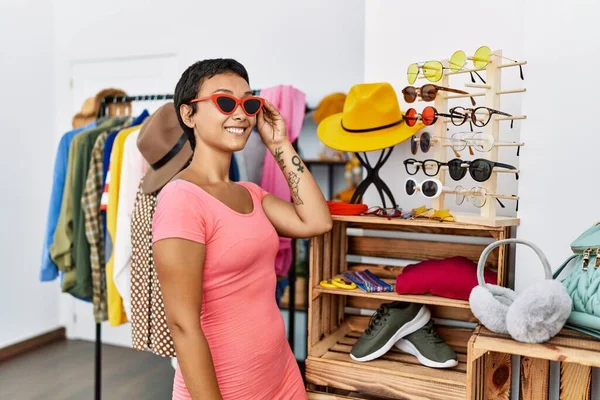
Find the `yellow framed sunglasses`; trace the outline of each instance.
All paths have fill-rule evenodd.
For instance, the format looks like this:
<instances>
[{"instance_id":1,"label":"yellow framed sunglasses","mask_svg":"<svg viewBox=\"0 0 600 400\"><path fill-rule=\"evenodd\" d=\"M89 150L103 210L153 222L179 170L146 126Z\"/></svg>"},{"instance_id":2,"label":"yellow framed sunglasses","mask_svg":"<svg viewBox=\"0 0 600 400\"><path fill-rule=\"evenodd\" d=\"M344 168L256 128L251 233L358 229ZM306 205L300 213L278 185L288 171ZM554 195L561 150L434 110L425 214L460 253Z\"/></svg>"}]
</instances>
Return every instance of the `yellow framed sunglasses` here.
<instances>
[{"instance_id":1,"label":"yellow framed sunglasses","mask_svg":"<svg viewBox=\"0 0 600 400\"><path fill-rule=\"evenodd\" d=\"M448 67L444 67L440 61L432 61L413 63L408 66L407 72L407 76L409 84L413 84L417 79L419 75L419 72L422 72L424 77L431 82L438 82L442 78L444 69L449 69Z\"/></svg>"},{"instance_id":2,"label":"yellow framed sunglasses","mask_svg":"<svg viewBox=\"0 0 600 400\"><path fill-rule=\"evenodd\" d=\"M462 70L466 65L468 60L472 61L475 70L482 70L490 63L492 55L498 57L495 53L494 55L489 47L484 45L477 49L472 57L467 57L465 52L462 50L455 51L450 58L449 63L449 69L454 72ZM524 80L522 66L519 64L521 80ZM518 61L502 56L498 56L501 58L517 63Z\"/></svg>"}]
</instances>

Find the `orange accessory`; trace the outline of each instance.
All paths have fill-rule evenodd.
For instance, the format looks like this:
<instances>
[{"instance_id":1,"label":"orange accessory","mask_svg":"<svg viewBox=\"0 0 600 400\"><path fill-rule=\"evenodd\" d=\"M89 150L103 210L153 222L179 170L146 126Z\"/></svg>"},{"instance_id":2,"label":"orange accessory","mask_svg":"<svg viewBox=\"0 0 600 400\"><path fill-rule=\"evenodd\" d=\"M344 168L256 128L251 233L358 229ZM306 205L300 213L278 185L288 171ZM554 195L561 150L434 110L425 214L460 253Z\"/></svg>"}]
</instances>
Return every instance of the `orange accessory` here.
<instances>
[{"instance_id":1,"label":"orange accessory","mask_svg":"<svg viewBox=\"0 0 600 400\"><path fill-rule=\"evenodd\" d=\"M359 215L365 212L368 208L366 204L352 204L343 202L335 201L327 201L330 211L331 215Z\"/></svg>"}]
</instances>

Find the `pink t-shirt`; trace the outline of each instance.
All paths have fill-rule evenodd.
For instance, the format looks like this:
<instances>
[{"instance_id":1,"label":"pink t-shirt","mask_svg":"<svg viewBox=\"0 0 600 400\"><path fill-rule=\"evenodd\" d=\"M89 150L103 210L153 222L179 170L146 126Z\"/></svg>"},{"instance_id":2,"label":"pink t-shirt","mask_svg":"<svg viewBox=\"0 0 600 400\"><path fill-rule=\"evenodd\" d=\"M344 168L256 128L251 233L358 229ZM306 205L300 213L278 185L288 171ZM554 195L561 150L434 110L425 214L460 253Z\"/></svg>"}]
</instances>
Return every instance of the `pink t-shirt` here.
<instances>
[{"instance_id":1,"label":"pink t-shirt","mask_svg":"<svg viewBox=\"0 0 600 400\"><path fill-rule=\"evenodd\" d=\"M153 242L168 238L181 238L205 244L206 250L203 277L203 303L200 317L202 328L210 348L220 389L224 399L306 399L305 389L296 361L287 341L283 320L276 303L275 295L276 279L274 264L279 242L277 233L262 209L262 199L267 193L254 183L240 182L249 192L252 198L253 210L247 214L238 213L193 183L183 180L175 180L166 185L159 194L153 221ZM179 366L174 378L173 400L190 399Z\"/></svg>"}]
</instances>

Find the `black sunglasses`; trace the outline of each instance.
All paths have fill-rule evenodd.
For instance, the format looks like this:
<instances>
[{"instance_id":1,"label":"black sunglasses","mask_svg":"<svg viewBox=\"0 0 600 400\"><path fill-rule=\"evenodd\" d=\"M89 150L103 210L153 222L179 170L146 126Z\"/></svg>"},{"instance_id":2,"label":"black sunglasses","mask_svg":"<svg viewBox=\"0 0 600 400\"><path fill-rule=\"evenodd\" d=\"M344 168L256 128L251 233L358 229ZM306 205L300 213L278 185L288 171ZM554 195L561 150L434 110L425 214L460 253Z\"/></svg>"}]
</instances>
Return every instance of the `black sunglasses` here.
<instances>
[{"instance_id":1,"label":"black sunglasses","mask_svg":"<svg viewBox=\"0 0 600 400\"><path fill-rule=\"evenodd\" d=\"M447 164L450 176L453 180L457 181L461 179L466 175L467 169L474 180L478 182L483 182L489 179L495 166L512 170L517 170L517 168L511 165L491 161L484 159L478 159L471 161L465 161L456 158L449 161ZM516 175L516 179L520 179L518 173ZM463 166L463 164L468 164L468 167Z\"/></svg>"},{"instance_id":2,"label":"black sunglasses","mask_svg":"<svg viewBox=\"0 0 600 400\"><path fill-rule=\"evenodd\" d=\"M424 154L430 150L432 143L432 139L431 135L427 132L422 132L420 136L418 137L415 135L412 136L410 145L411 147L411 153L416 156L419 146L421 150Z\"/></svg>"}]
</instances>

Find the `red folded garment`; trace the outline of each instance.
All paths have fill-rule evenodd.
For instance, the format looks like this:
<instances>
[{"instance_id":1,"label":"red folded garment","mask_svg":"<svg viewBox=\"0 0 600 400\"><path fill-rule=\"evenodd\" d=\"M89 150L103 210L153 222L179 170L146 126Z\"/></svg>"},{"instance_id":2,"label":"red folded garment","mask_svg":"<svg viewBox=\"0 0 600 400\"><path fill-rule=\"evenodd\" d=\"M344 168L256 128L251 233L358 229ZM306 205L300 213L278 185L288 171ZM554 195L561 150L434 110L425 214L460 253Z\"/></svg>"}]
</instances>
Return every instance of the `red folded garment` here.
<instances>
[{"instance_id":1,"label":"red folded garment","mask_svg":"<svg viewBox=\"0 0 600 400\"><path fill-rule=\"evenodd\" d=\"M457 256L449 258L434 260L429 260L406 266L401 274L397 277L395 289L398 294L430 294L442 297L468 301L472 289L478 285L477 278L477 265L465 257ZM489 269L484 269L484 279L486 283L497 284L497 274Z\"/></svg>"}]
</instances>

